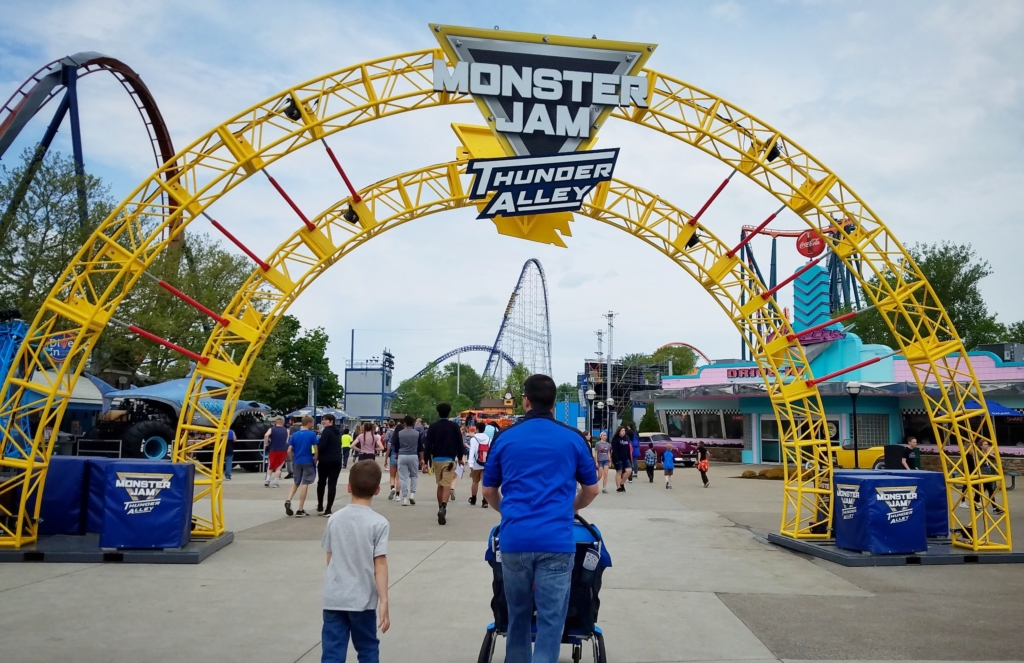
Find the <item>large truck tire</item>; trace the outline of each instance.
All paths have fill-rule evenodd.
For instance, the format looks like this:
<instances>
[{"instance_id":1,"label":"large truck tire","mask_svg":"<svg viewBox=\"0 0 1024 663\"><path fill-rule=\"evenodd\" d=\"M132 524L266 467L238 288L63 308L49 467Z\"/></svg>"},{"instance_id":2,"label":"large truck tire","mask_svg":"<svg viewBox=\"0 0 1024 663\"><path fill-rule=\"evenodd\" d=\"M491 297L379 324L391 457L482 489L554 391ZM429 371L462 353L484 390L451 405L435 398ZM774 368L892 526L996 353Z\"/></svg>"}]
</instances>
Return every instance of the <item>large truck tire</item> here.
<instances>
[{"instance_id":1,"label":"large truck tire","mask_svg":"<svg viewBox=\"0 0 1024 663\"><path fill-rule=\"evenodd\" d=\"M150 420L137 423L128 428L122 435L122 456L126 458L143 458L157 460L171 459L175 434L174 429L165 422Z\"/></svg>"},{"instance_id":2,"label":"large truck tire","mask_svg":"<svg viewBox=\"0 0 1024 663\"><path fill-rule=\"evenodd\" d=\"M266 422L254 421L245 426L241 432L236 431L238 440L256 440L252 442L235 442L235 450L244 449L256 449L261 451L264 457L262 440L267 430L271 429L271 424ZM259 460L260 456L250 453L246 453L242 457L236 456L235 464L240 466L244 470L248 472L258 472L262 470L262 466Z\"/></svg>"}]
</instances>

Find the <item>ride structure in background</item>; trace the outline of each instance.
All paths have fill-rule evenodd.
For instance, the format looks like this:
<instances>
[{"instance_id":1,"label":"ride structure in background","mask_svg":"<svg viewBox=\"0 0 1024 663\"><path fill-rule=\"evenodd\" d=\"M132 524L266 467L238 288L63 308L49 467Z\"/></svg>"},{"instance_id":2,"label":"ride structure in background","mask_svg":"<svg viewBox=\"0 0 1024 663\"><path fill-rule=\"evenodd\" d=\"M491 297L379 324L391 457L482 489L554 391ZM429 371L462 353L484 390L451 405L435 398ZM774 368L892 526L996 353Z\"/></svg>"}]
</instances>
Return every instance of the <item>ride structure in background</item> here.
<instances>
[{"instance_id":1,"label":"ride structure in background","mask_svg":"<svg viewBox=\"0 0 1024 663\"><path fill-rule=\"evenodd\" d=\"M497 336L490 352L484 372L485 377L491 377L495 384L502 385L505 380L504 366L524 365L529 373L552 374L551 341L547 284L543 268L539 260L532 258L525 262L505 310ZM510 363L506 360L504 364L498 360L510 356L515 363Z\"/></svg>"},{"instance_id":2,"label":"ride structure in background","mask_svg":"<svg viewBox=\"0 0 1024 663\"><path fill-rule=\"evenodd\" d=\"M778 281L778 238L795 239L795 248L801 256L813 260L826 251L825 235L834 236L835 232L830 227L820 230L780 230L746 225L741 227L740 240L742 246L739 253L741 260L771 288L776 286ZM795 296L816 297L827 296L830 314L841 310L858 311L864 307L858 281L864 277L860 259L852 258L850 267L833 252L829 252L825 260L825 269L828 275L827 287L819 292L799 292L800 283L795 284L799 293ZM764 279L759 263L755 256L751 239L756 235L771 238L771 248L768 280ZM748 344L752 339L744 339L741 343L741 359L749 360ZM856 277L852 270L857 272Z\"/></svg>"},{"instance_id":3,"label":"ride structure in background","mask_svg":"<svg viewBox=\"0 0 1024 663\"><path fill-rule=\"evenodd\" d=\"M40 68L21 85L0 109L0 160L27 123L52 100L64 92L56 110L0 221L0 231L16 212L22 201L65 116L69 116L73 156L78 177L84 177L84 165L77 85L78 80L92 73L106 71L112 74L122 85L134 103L147 130L157 167L172 161L175 153L169 132L153 96L137 73L120 60L95 52L80 52L49 63ZM78 186L78 212L83 225L87 217L87 199L81 180ZM165 172L166 182L174 182L176 172L173 168Z\"/></svg>"},{"instance_id":4,"label":"ride structure in background","mask_svg":"<svg viewBox=\"0 0 1024 663\"><path fill-rule=\"evenodd\" d=\"M484 345L467 345L449 351L434 360L409 379L413 379L418 377L433 367L440 366L442 362L465 353L475 353L477 352L488 353L489 357L494 355L496 349L492 346ZM508 354L503 351L498 350L497 353L501 360L505 362L510 369L517 365L515 360Z\"/></svg>"},{"instance_id":5,"label":"ride structure in background","mask_svg":"<svg viewBox=\"0 0 1024 663\"><path fill-rule=\"evenodd\" d=\"M795 539L828 539L833 513L833 476L825 414L818 384L861 366L855 365L819 378L813 375L800 337L815 330L794 331L774 295L803 271L770 288L737 254L753 233L731 248L699 219L737 173L761 187L779 209L757 228L762 229L784 208L822 235L826 249L845 264L889 328L911 369L936 438L959 450L956 456L939 447L956 546L978 551L1012 551L1005 484L990 414L967 352L933 288L887 226L838 176L788 137L730 102L645 66L655 45L431 25L440 46L353 65L283 91L213 128L158 169L113 210L74 257L32 323L4 381L0 431L7 441L14 421L28 412L20 401L32 372L54 368L43 350L57 335L74 339L67 357L44 386L46 398L30 410L44 425L59 426L69 392L118 305L150 265L191 222L204 218L253 259L256 268L215 322L202 353L175 348L198 362L180 415L174 460L187 463L197 449L213 448L213 466L197 465L193 537L223 535L222 464L229 423L247 376L266 339L291 304L319 276L359 246L398 226L434 213L476 205L469 163L516 156L503 132L516 121L497 117L488 100L457 85L468 76L467 56L485 49L517 48L518 63L547 58L553 50L576 53L575 62L613 64L616 74L602 74L600 99L588 88L588 101L574 117L563 104L535 113L583 137L563 153L589 149L605 120L629 122L685 144L728 167L729 174L694 216L651 192L614 177L582 186L578 210L494 220L501 233L558 245L576 214L610 225L651 246L696 279L746 340L779 426L785 484L779 533ZM257 256L207 212L220 198L288 155L311 145L323 146L350 193L311 219L272 181L302 222L265 260ZM326 139L399 113L476 101L487 123L471 140L461 133L456 160L414 169L355 191ZM19 495L17 508L0 521L0 547L20 547L38 537L39 497L53 443L36 427L28 454L5 454L0 461L0 492ZM201 424L192 424L204 398L222 398L227 406ZM966 460L984 441L992 446L971 465ZM956 509L961 499L979 508ZM579 80L590 72L569 72ZM529 192L536 202L543 190ZM161 203L166 193L175 205Z\"/></svg>"}]
</instances>

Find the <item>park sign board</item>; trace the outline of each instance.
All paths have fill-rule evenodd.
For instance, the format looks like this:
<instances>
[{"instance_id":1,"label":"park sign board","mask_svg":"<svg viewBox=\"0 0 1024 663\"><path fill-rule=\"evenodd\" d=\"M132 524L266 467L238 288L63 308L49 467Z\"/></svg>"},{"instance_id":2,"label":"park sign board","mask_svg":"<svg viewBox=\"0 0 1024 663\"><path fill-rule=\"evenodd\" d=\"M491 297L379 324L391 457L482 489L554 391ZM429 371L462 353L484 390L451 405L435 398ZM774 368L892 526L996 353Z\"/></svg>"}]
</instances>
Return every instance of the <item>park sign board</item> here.
<instances>
[{"instance_id":1,"label":"park sign board","mask_svg":"<svg viewBox=\"0 0 1024 663\"><path fill-rule=\"evenodd\" d=\"M655 45L646 44L431 25L448 60L435 58L433 65L433 90L451 94L471 94L507 158L470 160L466 171L476 176L470 197L479 201L494 194L483 207L479 218L577 211L597 183L611 180L619 150L590 151L605 119L617 107L648 108L649 78L640 74Z\"/></svg>"}]
</instances>

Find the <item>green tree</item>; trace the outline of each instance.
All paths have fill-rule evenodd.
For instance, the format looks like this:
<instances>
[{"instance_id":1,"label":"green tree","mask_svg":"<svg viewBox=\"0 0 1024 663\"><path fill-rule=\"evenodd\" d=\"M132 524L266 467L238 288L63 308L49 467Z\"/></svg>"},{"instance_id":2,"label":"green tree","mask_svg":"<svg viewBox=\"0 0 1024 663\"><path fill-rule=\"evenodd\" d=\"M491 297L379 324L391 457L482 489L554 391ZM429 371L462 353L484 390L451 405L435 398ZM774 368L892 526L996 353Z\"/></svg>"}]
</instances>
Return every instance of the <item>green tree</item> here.
<instances>
[{"instance_id":1,"label":"green tree","mask_svg":"<svg viewBox=\"0 0 1024 663\"><path fill-rule=\"evenodd\" d=\"M978 256L970 243L960 244L945 241L934 244L918 243L908 250L946 310L954 327L969 350L983 343L996 342L1006 334L1006 328L996 320L996 316L990 313L980 291L980 281L993 273L989 263ZM897 348L895 339L877 310L873 309L854 317L854 331L866 343L878 343ZM897 320L897 326L902 336L911 334L904 320ZM895 277L890 275L888 279L895 284ZM936 314L926 312L933 320ZM872 282L878 284L877 276Z\"/></svg>"},{"instance_id":2,"label":"green tree","mask_svg":"<svg viewBox=\"0 0 1024 663\"><path fill-rule=\"evenodd\" d=\"M675 375L685 375L691 372L697 366L697 356L695 352L688 347L682 346L672 346L670 347L662 347L655 351L652 356L653 361L657 363L665 363L672 362L672 373Z\"/></svg>"},{"instance_id":3,"label":"green tree","mask_svg":"<svg viewBox=\"0 0 1024 663\"><path fill-rule=\"evenodd\" d=\"M1007 326L1004 338L1007 342L1024 343L1024 321L1018 321Z\"/></svg>"},{"instance_id":4,"label":"green tree","mask_svg":"<svg viewBox=\"0 0 1024 663\"><path fill-rule=\"evenodd\" d=\"M515 414L524 414L523 402L524 382L531 375L525 365L519 364L510 370L506 378L504 386L504 390L499 397L503 397L505 393L511 393L516 405L514 409Z\"/></svg>"},{"instance_id":5,"label":"green tree","mask_svg":"<svg viewBox=\"0 0 1024 663\"><path fill-rule=\"evenodd\" d=\"M290 315L285 315L279 321L264 346L251 371L242 395L243 399L263 402L282 412L286 412L303 407L307 402L309 375L323 375L323 382L317 393L317 405L334 407L344 394L337 374L331 370L326 354L329 337L321 327L303 330L298 319Z\"/></svg>"},{"instance_id":6,"label":"green tree","mask_svg":"<svg viewBox=\"0 0 1024 663\"><path fill-rule=\"evenodd\" d=\"M575 402L578 398L578 389L576 385L567 382L558 385L556 393L556 402L563 402L568 397L569 402Z\"/></svg>"},{"instance_id":7,"label":"green tree","mask_svg":"<svg viewBox=\"0 0 1024 663\"><path fill-rule=\"evenodd\" d=\"M460 399L460 406L459 411L467 409L478 408L482 398L486 397L488 391L486 382L480 374L471 366L467 364L461 364L461 372L457 363L453 362L444 366L443 373L448 384L448 390L453 400L451 404L455 410L455 394L463 395L466 399Z\"/></svg>"},{"instance_id":8,"label":"green tree","mask_svg":"<svg viewBox=\"0 0 1024 663\"><path fill-rule=\"evenodd\" d=\"M18 308L25 320L33 319L57 279L94 229L108 216L114 205L107 188L100 179L86 173L83 183L88 202L87 222L82 225L79 215L77 199L77 177L73 159L63 157L59 152L50 152L41 162L22 202L14 215L7 215L6 210L35 151L30 148L23 151L21 164L13 168L0 165L0 214L0 262L0 309Z\"/></svg>"},{"instance_id":9,"label":"green tree","mask_svg":"<svg viewBox=\"0 0 1024 663\"><path fill-rule=\"evenodd\" d=\"M658 419L655 413L653 402L646 405L645 413L642 418L639 427L639 432L660 432L660 427Z\"/></svg>"}]
</instances>

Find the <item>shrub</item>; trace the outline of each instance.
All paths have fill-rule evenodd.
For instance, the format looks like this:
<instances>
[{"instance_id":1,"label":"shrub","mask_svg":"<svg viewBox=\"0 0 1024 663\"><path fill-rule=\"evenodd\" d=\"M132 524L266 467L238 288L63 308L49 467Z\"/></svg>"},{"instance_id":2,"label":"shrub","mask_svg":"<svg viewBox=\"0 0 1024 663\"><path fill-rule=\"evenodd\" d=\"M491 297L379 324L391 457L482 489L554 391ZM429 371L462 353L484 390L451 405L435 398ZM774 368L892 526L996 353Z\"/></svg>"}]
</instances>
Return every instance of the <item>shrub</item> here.
<instances>
[{"instance_id":1,"label":"shrub","mask_svg":"<svg viewBox=\"0 0 1024 663\"><path fill-rule=\"evenodd\" d=\"M784 468L773 468L765 471L764 476L767 479L776 480L780 480L784 478Z\"/></svg>"},{"instance_id":2,"label":"shrub","mask_svg":"<svg viewBox=\"0 0 1024 663\"><path fill-rule=\"evenodd\" d=\"M742 472L741 477L744 478L756 478L758 475L755 471L751 470L746 470Z\"/></svg>"}]
</instances>

